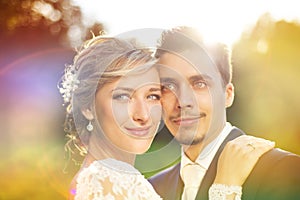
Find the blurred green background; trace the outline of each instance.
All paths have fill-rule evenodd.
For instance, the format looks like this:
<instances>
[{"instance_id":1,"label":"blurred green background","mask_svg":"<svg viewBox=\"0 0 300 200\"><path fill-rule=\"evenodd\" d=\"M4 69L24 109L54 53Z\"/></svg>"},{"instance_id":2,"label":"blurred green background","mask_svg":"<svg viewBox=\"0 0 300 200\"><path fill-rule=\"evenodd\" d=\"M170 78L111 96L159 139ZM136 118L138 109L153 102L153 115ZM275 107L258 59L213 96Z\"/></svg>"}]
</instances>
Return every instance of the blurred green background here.
<instances>
[{"instance_id":1,"label":"blurred green background","mask_svg":"<svg viewBox=\"0 0 300 200\"><path fill-rule=\"evenodd\" d=\"M79 166L68 160L68 156L64 150L65 139L63 128L64 114L63 103L56 86L63 72L64 64L72 62L73 48L83 40L91 36L89 30L93 30L96 33L105 29L100 22L87 26L82 21L82 14L79 8L66 1L51 0L45 1L22 0L0 1L0 132L0 153L1 157L0 166L0 199L66 199L68 185ZM250 27L242 33L240 38L233 46L233 80L236 92L235 103L228 111L228 118L232 124L241 128L249 134L266 138L275 141L278 147L300 154L300 128L299 124L300 112L299 102L300 98L300 36L300 26L298 22L276 21L268 14L264 14ZM156 149L165 145L172 138L166 133L159 133L151 149ZM169 155L160 154L154 162L163 162ZM138 160L137 165L142 166L153 162L153 159L146 162Z\"/></svg>"}]
</instances>

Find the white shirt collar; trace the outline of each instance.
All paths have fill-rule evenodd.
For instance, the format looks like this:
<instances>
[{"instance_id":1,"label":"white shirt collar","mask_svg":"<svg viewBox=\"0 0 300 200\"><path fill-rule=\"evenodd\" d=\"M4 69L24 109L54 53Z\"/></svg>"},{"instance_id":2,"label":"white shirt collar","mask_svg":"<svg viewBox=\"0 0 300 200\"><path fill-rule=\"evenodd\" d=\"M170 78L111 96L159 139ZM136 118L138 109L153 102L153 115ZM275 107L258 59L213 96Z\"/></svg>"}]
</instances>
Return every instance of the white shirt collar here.
<instances>
[{"instance_id":1,"label":"white shirt collar","mask_svg":"<svg viewBox=\"0 0 300 200\"><path fill-rule=\"evenodd\" d=\"M227 137L234 127L228 122L227 121L223 129L219 135L210 143L203 149L197 158L195 162L197 163L207 170L217 151L225 139ZM183 167L188 164L193 163L185 154L182 149L181 164L180 172L181 172Z\"/></svg>"}]
</instances>

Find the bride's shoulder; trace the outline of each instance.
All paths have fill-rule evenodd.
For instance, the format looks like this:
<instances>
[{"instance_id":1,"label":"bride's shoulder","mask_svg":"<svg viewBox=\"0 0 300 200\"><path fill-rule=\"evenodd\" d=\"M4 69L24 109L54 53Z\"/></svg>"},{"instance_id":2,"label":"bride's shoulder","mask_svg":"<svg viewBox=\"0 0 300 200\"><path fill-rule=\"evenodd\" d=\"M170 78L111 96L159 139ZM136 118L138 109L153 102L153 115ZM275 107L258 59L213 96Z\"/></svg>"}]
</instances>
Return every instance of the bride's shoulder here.
<instances>
[{"instance_id":1,"label":"bride's shoulder","mask_svg":"<svg viewBox=\"0 0 300 200\"><path fill-rule=\"evenodd\" d=\"M94 161L92 164L99 168L103 168L114 171L115 172L121 173L125 173L137 175L141 175L141 173L133 166L125 162L111 158L106 158L108 159Z\"/></svg>"},{"instance_id":2,"label":"bride's shoulder","mask_svg":"<svg viewBox=\"0 0 300 200\"><path fill-rule=\"evenodd\" d=\"M87 167L82 169L78 176L77 181L77 187L76 196L78 196L78 199L85 199L86 194L93 194L93 196L98 195L97 197L114 197L117 199L116 197L128 197L128 199L148 199L148 197L152 197L157 195L151 185L140 172L131 165L127 163L117 160L110 158L103 160L98 160L93 162ZM137 195L143 195L137 197L132 195ZM148 191L145 193L143 192Z\"/></svg>"}]
</instances>

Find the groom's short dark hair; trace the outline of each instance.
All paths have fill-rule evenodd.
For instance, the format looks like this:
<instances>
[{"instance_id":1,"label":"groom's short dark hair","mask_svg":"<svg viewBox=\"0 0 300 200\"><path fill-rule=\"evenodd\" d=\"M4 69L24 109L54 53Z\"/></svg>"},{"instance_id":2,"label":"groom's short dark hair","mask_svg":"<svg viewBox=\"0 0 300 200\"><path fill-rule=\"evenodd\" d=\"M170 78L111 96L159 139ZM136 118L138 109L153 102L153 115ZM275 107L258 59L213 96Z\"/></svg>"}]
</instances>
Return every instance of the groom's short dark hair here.
<instances>
[{"instance_id":1,"label":"groom's short dark hair","mask_svg":"<svg viewBox=\"0 0 300 200\"><path fill-rule=\"evenodd\" d=\"M227 45L220 43L212 43L210 44L205 42L202 36L198 30L194 28L190 27L183 26L179 26L171 29L170 30L166 30L162 33L155 55L156 58L160 58L160 56L167 52L169 53L173 53L181 55L185 51L190 50L199 52L199 54L204 54L208 56L216 65L221 75L224 86L231 82L232 78L231 52Z\"/></svg>"}]
</instances>

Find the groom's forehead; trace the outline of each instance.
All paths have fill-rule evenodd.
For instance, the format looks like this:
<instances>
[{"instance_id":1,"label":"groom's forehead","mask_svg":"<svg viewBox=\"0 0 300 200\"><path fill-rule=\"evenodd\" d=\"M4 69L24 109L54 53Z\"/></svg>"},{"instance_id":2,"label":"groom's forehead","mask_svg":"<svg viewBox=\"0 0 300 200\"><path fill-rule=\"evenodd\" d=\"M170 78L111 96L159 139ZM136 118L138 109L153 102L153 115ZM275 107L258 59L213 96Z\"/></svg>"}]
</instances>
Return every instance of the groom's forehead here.
<instances>
[{"instance_id":1,"label":"groom's forehead","mask_svg":"<svg viewBox=\"0 0 300 200\"><path fill-rule=\"evenodd\" d=\"M179 54L171 53L167 52L167 53L162 54L158 60L158 68L161 76L165 75L176 76L181 76L184 74L191 76L197 76L195 75L205 76L209 76L214 77L217 73L218 75L218 71L217 67L210 57L206 54L200 53L196 51L188 50L190 51L185 51Z\"/></svg>"}]
</instances>

